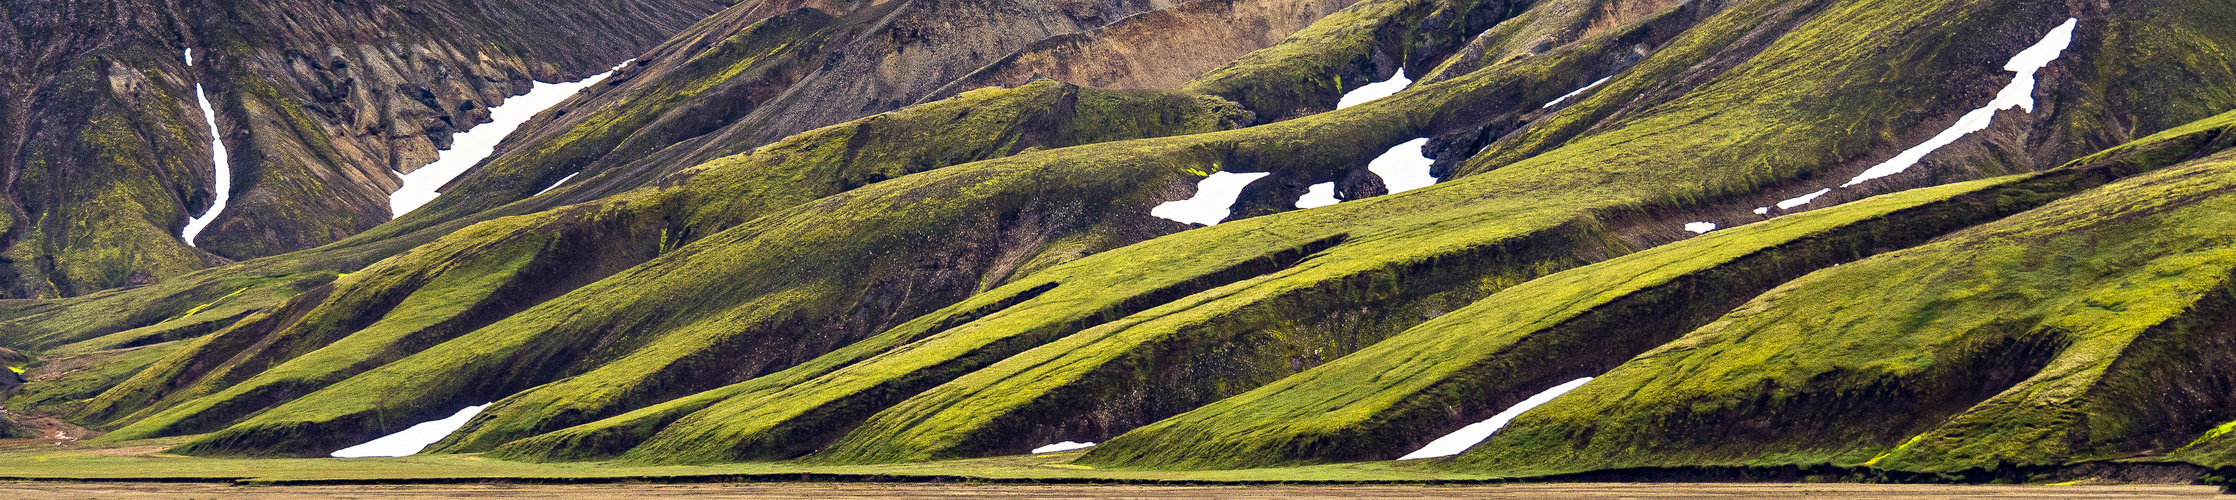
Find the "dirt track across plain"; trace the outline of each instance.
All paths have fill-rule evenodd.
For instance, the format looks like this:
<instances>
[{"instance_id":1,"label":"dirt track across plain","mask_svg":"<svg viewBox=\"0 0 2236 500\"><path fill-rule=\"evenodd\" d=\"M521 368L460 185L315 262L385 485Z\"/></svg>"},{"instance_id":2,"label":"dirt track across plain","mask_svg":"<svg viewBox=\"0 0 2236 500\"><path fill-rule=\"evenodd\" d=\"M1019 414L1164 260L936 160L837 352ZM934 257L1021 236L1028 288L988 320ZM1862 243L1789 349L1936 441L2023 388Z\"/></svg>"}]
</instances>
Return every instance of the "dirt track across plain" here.
<instances>
[{"instance_id":1,"label":"dirt track across plain","mask_svg":"<svg viewBox=\"0 0 2236 500\"><path fill-rule=\"evenodd\" d=\"M405 499L478 498L534 499L675 498L776 499L805 498L844 499L962 498L1009 499L1219 499L1252 500L1305 498L1352 499L1738 499L1755 498L1874 499L2033 499L2094 498L2115 499L2216 498L2219 489L2202 486L2142 485L1991 486L1743 483L1739 484L1541 484L1490 486L1231 486L1209 487L1094 485L979 485L859 483L769 483L702 485L623 484L619 485L385 485L313 486L243 486L203 483L116 483L0 482L0 498L39 499L258 499L275 498Z\"/></svg>"}]
</instances>

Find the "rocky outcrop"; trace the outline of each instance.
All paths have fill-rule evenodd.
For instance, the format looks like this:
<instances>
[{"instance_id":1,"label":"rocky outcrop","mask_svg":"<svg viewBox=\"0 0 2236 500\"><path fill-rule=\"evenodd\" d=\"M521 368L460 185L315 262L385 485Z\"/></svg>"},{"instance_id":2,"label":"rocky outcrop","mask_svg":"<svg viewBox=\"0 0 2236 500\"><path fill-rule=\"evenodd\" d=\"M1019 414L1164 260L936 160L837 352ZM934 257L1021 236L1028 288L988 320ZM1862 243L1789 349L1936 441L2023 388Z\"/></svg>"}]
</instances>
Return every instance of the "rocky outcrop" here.
<instances>
[{"instance_id":1,"label":"rocky outcrop","mask_svg":"<svg viewBox=\"0 0 2236 500\"><path fill-rule=\"evenodd\" d=\"M942 99L963 91L991 86L1015 87L1042 77L1079 85L1108 88L1175 89L1199 76L1253 51L1267 47L1352 3L1344 0L1204 0L1133 16L1105 27L1048 38L1032 44L947 85L922 99L926 102Z\"/></svg>"}]
</instances>

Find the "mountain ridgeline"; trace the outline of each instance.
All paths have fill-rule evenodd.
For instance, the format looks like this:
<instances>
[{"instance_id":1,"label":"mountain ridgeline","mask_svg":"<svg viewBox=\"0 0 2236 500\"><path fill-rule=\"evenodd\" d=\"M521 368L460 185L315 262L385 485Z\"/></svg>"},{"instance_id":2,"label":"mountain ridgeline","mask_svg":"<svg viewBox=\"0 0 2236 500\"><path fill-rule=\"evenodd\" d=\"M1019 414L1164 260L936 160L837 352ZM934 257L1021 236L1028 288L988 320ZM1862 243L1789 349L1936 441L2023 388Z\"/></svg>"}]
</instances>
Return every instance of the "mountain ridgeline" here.
<instances>
[{"instance_id":1,"label":"mountain ridgeline","mask_svg":"<svg viewBox=\"0 0 2236 500\"><path fill-rule=\"evenodd\" d=\"M1951 475L2133 464L2236 465L2236 130L2236 0L1799 0L986 0L571 2L213 0L180 4L43 0L9 3L1 157L10 205L0 219L0 354L25 380L5 387L7 410L89 427L107 444L162 442L169 453L209 457L317 457L475 406L471 419L423 452L526 462L891 464L1016 455L1065 441L1095 443L1070 466L1146 470L1221 470L1397 460L1447 436L1475 436L1414 468L1503 477L1777 467ZM386 192L530 82L574 80L613 73L530 120L418 211L388 214ZM179 230L213 204L210 138L190 95L204 85L231 160L231 204L190 246ZM1211 206L1213 225L1178 222L1166 210ZM1435 184L1407 190L1399 171Z\"/></svg>"}]
</instances>

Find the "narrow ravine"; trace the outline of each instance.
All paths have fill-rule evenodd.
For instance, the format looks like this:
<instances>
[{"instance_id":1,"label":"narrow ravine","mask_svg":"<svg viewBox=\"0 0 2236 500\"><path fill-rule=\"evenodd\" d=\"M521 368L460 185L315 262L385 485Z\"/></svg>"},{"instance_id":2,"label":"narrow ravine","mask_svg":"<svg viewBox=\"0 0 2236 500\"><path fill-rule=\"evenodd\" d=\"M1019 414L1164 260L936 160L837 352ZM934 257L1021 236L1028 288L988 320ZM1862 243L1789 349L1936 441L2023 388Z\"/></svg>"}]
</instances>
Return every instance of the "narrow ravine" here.
<instances>
[{"instance_id":1,"label":"narrow ravine","mask_svg":"<svg viewBox=\"0 0 2236 500\"><path fill-rule=\"evenodd\" d=\"M224 211L230 200L231 180L227 150L221 136L217 125L213 106L207 98L203 85L198 80L195 86L197 100L211 134L215 173L214 178L214 189L215 199L211 206L199 217L191 217L182 232L181 237L188 245L193 246L198 235ZM183 53L187 65L191 68L194 62L191 48L186 48Z\"/></svg>"},{"instance_id":2,"label":"narrow ravine","mask_svg":"<svg viewBox=\"0 0 2236 500\"><path fill-rule=\"evenodd\" d=\"M2054 28L2036 43L2013 56L2002 69L2015 73L2015 77L2001 89L1990 103L1970 111L1932 138L1863 171L1839 187L1844 188L1901 173L1914 166L1926 156L1970 134L1988 129L1998 111L2016 108L2032 114L2035 104L2036 74L2050 63L2058 59L2069 46L2078 23L2078 18L2069 18L2066 22ZM1830 192L1834 188L1827 188L1776 203L1777 210L1788 210L1805 205ZM1755 209L1756 214L1769 214L1768 206Z\"/></svg>"},{"instance_id":3,"label":"narrow ravine","mask_svg":"<svg viewBox=\"0 0 2236 500\"><path fill-rule=\"evenodd\" d=\"M396 172L405 182L391 197L392 217L399 217L431 202L442 194L437 190L492 155L497 145L528 120L572 96L577 92L601 81L623 66L630 64L633 60L617 65L611 70L575 82L559 83L535 82L531 92L510 98L498 106L491 107L491 122L481 124L455 136L451 148L441 151L437 160L410 173Z\"/></svg>"}]
</instances>

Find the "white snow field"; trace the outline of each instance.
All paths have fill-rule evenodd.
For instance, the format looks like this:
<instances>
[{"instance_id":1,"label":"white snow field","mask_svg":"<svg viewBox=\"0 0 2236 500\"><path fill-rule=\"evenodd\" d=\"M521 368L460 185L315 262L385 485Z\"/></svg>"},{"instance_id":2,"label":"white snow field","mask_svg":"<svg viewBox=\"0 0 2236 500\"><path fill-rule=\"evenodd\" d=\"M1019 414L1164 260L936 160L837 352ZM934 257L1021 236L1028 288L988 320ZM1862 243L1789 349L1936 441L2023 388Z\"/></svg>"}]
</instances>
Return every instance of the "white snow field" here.
<instances>
[{"instance_id":1,"label":"white snow field","mask_svg":"<svg viewBox=\"0 0 2236 500\"><path fill-rule=\"evenodd\" d=\"M1070 441L1063 441L1063 442L1047 445L1033 449L1031 453L1038 454L1049 453L1082 449L1094 446L1097 443L1091 442L1082 443Z\"/></svg>"},{"instance_id":2,"label":"white snow field","mask_svg":"<svg viewBox=\"0 0 2236 500\"><path fill-rule=\"evenodd\" d=\"M1456 455L1481 442L1519 416L1589 382L1593 378L1587 377L1565 383L1543 391L1486 420L1469 425L1433 441L1422 448L1399 458L1399 460L1423 459Z\"/></svg>"},{"instance_id":3,"label":"white snow field","mask_svg":"<svg viewBox=\"0 0 2236 500\"><path fill-rule=\"evenodd\" d=\"M1342 109L1393 95L1407 88L1413 81L1406 77L1405 68L1401 68L1391 79L1380 82L1374 82L1348 92L1339 99L1337 109Z\"/></svg>"},{"instance_id":4,"label":"white snow field","mask_svg":"<svg viewBox=\"0 0 2236 500\"><path fill-rule=\"evenodd\" d=\"M1266 172L1248 173L1216 172L1200 181L1195 196L1189 199L1163 203L1151 210L1151 215L1185 223L1216 225L1231 215L1231 208L1247 184L1271 174Z\"/></svg>"},{"instance_id":5,"label":"white snow field","mask_svg":"<svg viewBox=\"0 0 2236 500\"><path fill-rule=\"evenodd\" d=\"M1381 178L1391 194L1417 189L1435 184L1438 180L1429 173L1433 160L1424 155L1424 149L1429 139L1424 137L1405 142L1391 148L1382 155L1369 163L1369 170Z\"/></svg>"},{"instance_id":6,"label":"white snow field","mask_svg":"<svg viewBox=\"0 0 2236 500\"><path fill-rule=\"evenodd\" d=\"M1335 195L1335 186L1333 182L1325 182L1312 185L1308 187L1308 192L1297 200L1295 207L1301 209L1314 208L1336 204L1341 201Z\"/></svg>"},{"instance_id":7,"label":"white snow field","mask_svg":"<svg viewBox=\"0 0 2236 500\"><path fill-rule=\"evenodd\" d=\"M1826 188L1801 196L1781 201L1776 204L1778 209L1785 210L1811 203L1815 199L1829 193L1830 188Z\"/></svg>"},{"instance_id":8,"label":"white snow field","mask_svg":"<svg viewBox=\"0 0 2236 500\"><path fill-rule=\"evenodd\" d=\"M334 452L330 456L337 458L393 457L402 457L416 454L428 446L446 437L457 430L490 404L463 408L451 417L417 424L402 431Z\"/></svg>"}]
</instances>

